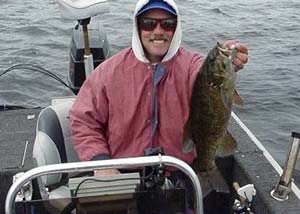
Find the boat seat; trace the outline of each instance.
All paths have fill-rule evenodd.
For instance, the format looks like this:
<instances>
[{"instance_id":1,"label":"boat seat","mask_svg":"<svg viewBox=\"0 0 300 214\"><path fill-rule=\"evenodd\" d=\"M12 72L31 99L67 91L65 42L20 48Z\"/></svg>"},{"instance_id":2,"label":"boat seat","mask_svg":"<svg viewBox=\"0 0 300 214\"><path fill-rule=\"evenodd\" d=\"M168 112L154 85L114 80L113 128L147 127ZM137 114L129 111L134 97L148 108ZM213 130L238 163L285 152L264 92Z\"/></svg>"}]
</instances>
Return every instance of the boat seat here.
<instances>
[{"instance_id":1,"label":"boat seat","mask_svg":"<svg viewBox=\"0 0 300 214\"><path fill-rule=\"evenodd\" d=\"M58 0L58 1L60 12L63 18L67 19L78 20L85 19L99 14L103 14L109 12L109 9L107 0Z\"/></svg>"},{"instance_id":2,"label":"boat seat","mask_svg":"<svg viewBox=\"0 0 300 214\"><path fill-rule=\"evenodd\" d=\"M33 148L33 158L36 166L42 166L52 164L57 164L71 162L78 162L80 161L72 145L71 136L69 125L69 111L73 103L75 98L70 98L49 106L43 109L40 113L37 121L36 136ZM39 190L43 200L62 198L70 198L71 196L70 191L67 185L68 181L68 178L78 176L78 173L65 173L61 174L52 174L39 177L38 182ZM63 204L55 204L55 207L61 210L71 202L70 200L62 200L58 202Z\"/></svg>"}]
</instances>

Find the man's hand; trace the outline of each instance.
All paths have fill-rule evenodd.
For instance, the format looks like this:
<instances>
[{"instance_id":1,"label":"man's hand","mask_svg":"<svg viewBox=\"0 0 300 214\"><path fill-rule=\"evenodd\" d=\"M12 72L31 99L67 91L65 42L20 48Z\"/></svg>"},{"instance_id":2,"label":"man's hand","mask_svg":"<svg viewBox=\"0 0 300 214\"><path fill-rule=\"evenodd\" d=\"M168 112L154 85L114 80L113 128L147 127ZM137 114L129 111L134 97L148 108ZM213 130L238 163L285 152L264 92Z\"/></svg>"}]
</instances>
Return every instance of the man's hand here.
<instances>
[{"instance_id":1,"label":"man's hand","mask_svg":"<svg viewBox=\"0 0 300 214\"><path fill-rule=\"evenodd\" d=\"M110 175L116 174L120 174L120 171L116 169L105 169L101 170L95 170L94 172L94 176L98 177Z\"/></svg>"},{"instance_id":2,"label":"man's hand","mask_svg":"<svg viewBox=\"0 0 300 214\"><path fill-rule=\"evenodd\" d=\"M233 40L228 40L223 43L225 46L231 49L235 48L236 50L237 48L238 52L236 57L233 62L234 68L236 72L242 69L248 61L248 49L246 45L239 43Z\"/></svg>"}]
</instances>

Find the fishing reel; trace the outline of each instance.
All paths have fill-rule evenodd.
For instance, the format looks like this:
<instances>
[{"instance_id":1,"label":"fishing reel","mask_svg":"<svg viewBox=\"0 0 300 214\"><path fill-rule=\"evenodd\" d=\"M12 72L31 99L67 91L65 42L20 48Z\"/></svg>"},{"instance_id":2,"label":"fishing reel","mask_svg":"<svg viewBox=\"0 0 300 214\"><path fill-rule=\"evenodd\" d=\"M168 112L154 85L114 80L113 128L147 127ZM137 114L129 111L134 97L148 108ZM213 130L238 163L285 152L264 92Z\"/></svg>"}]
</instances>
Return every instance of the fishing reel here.
<instances>
[{"instance_id":1,"label":"fishing reel","mask_svg":"<svg viewBox=\"0 0 300 214\"><path fill-rule=\"evenodd\" d=\"M144 168L142 173L143 177L141 186L142 190L146 190L159 188L165 184L165 178L166 180L165 173L165 165L164 167L161 163L160 165L152 166L148 166ZM146 148L144 152L145 156L149 156L162 155L164 154L163 149L160 147L156 148Z\"/></svg>"},{"instance_id":2,"label":"fishing reel","mask_svg":"<svg viewBox=\"0 0 300 214\"><path fill-rule=\"evenodd\" d=\"M232 205L233 214L254 214L251 207L252 207L252 203L255 195L256 195L256 191L253 184L248 184L242 187L241 188L237 182L235 182L234 181L233 186L236 191L238 195L238 199L235 199L233 206Z\"/></svg>"}]
</instances>

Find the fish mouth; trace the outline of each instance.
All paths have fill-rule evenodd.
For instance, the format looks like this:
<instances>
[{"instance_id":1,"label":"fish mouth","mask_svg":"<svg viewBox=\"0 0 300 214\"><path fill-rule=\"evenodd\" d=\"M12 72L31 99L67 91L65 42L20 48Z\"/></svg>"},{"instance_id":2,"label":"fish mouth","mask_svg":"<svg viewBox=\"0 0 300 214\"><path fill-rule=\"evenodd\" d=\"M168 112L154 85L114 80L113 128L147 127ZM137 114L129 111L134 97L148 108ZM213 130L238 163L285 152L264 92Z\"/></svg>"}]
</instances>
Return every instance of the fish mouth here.
<instances>
[{"instance_id":1,"label":"fish mouth","mask_svg":"<svg viewBox=\"0 0 300 214\"><path fill-rule=\"evenodd\" d=\"M222 46L218 46L218 50L220 54L222 57L231 59L232 57L232 52L233 50Z\"/></svg>"},{"instance_id":2,"label":"fish mouth","mask_svg":"<svg viewBox=\"0 0 300 214\"><path fill-rule=\"evenodd\" d=\"M220 55L225 58L232 59L234 54L233 54L235 50L236 49L231 49L228 47L226 47L222 44L218 42L218 48L217 46Z\"/></svg>"}]
</instances>

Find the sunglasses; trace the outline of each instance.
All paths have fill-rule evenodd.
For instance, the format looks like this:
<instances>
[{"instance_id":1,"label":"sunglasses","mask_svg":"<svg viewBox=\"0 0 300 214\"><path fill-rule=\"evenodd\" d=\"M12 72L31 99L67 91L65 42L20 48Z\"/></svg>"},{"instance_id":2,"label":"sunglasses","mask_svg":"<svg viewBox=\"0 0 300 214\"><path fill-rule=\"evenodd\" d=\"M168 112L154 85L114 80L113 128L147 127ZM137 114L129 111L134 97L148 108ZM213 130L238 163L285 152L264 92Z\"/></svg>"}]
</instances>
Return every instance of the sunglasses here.
<instances>
[{"instance_id":1,"label":"sunglasses","mask_svg":"<svg viewBox=\"0 0 300 214\"><path fill-rule=\"evenodd\" d=\"M138 25L140 30L148 31L152 31L156 28L158 23L159 23L161 28L167 31L175 31L177 24L177 19L175 18L157 19L151 18L140 18L138 21Z\"/></svg>"}]
</instances>

